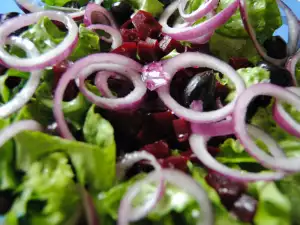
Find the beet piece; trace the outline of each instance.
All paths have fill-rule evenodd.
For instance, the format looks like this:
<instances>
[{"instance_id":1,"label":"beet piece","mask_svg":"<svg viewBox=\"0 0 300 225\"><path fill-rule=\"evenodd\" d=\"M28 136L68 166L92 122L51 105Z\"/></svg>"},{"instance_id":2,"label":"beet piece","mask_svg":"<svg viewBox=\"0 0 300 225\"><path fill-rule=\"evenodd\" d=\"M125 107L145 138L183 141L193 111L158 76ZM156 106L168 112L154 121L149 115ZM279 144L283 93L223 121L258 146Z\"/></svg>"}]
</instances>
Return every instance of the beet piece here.
<instances>
[{"instance_id":1,"label":"beet piece","mask_svg":"<svg viewBox=\"0 0 300 225\"><path fill-rule=\"evenodd\" d=\"M140 10L133 16L132 21L133 25L134 25L138 32L141 39L144 40L148 37L155 38L159 35L160 32L162 27L151 14L142 10Z\"/></svg>"},{"instance_id":2,"label":"beet piece","mask_svg":"<svg viewBox=\"0 0 300 225\"><path fill-rule=\"evenodd\" d=\"M120 28L121 29L134 29L135 28L133 24L132 25L132 20L130 19L126 21Z\"/></svg>"},{"instance_id":3,"label":"beet piece","mask_svg":"<svg viewBox=\"0 0 300 225\"><path fill-rule=\"evenodd\" d=\"M120 29L121 34L123 39L123 42L136 42L140 41L139 35L136 29Z\"/></svg>"},{"instance_id":4,"label":"beet piece","mask_svg":"<svg viewBox=\"0 0 300 225\"><path fill-rule=\"evenodd\" d=\"M190 126L188 122L183 119L175 119L177 120L173 120L173 126L176 136L176 137L179 142L183 142L187 141L191 133Z\"/></svg>"},{"instance_id":5,"label":"beet piece","mask_svg":"<svg viewBox=\"0 0 300 225\"><path fill-rule=\"evenodd\" d=\"M173 39L169 36L165 35L159 43L159 46L162 51L167 55L168 54L175 49L178 51L176 52L183 52L184 50L184 46L183 46L177 41Z\"/></svg>"},{"instance_id":6,"label":"beet piece","mask_svg":"<svg viewBox=\"0 0 300 225\"><path fill-rule=\"evenodd\" d=\"M168 157L170 153L169 152L169 147L167 143L165 141L161 140L156 142L155 142L151 144L146 145L139 150L144 150L151 154L157 158L164 158Z\"/></svg>"},{"instance_id":7,"label":"beet piece","mask_svg":"<svg viewBox=\"0 0 300 225\"><path fill-rule=\"evenodd\" d=\"M229 64L236 70L240 69L241 68L253 67L254 66L247 58L243 58L233 57L229 59Z\"/></svg>"},{"instance_id":8,"label":"beet piece","mask_svg":"<svg viewBox=\"0 0 300 225\"><path fill-rule=\"evenodd\" d=\"M257 200L250 196L243 194L234 204L232 209L232 213L238 217L241 221L246 222L252 222L256 212L257 206Z\"/></svg>"},{"instance_id":9,"label":"beet piece","mask_svg":"<svg viewBox=\"0 0 300 225\"><path fill-rule=\"evenodd\" d=\"M52 91L54 92L57 86L59 81L62 76L68 69L71 65L68 61L65 60L53 66L53 71L54 75L53 82ZM64 101L70 101L77 97L79 90L74 80L68 84L68 85L64 94Z\"/></svg>"},{"instance_id":10,"label":"beet piece","mask_svg":"<svg viewBox=\"0 0 300 225\"><path fill-rule=\"evenodd\" d=\"M154 122L158 132L160 133L167 134L171 134L172 130L172 121L177 118L175 116L169 109L168 111L162 112L152 113L151 116L153 118L153 122Z\"/></svg>"},{"instance_id":11,"label":"beet piece","mask_svg":"<svg viewBox=\"0 0 300 225\"><path fill-rule=\"evenodd\" d=\"M163 168L170 168L175 169L173 168L180 170L187 173L188 167L187 168L188 157L182 156L171 156L166 159L163 160L162 165Z\"/></svg>"},{"instance_id":12,"label":"beet piece","mask_svg":"<svg viewBox=\"0 0 300 225\"><path fill-rule=\"evenodd\" d=\"M121 46L117 48L110 52L126 56L133 59L136 59L137 50L137 46L135 42L124 42Z\"/></svg>"},{"instance_id":13,"label":"beet piece","mask_svg":"<svg viewBox=\"0 0 300 225\"><path fill-rule=\"evenodd\" d=\"M195 164L201 164L202 166L202 163L194 153L191 149L188 150L183 152L179 155L187 157L189 161L190 161Z\"/></svg>"},{"instance_id":14,"label":"beet piece","mask_svg":"<svg viewBox=\"0 0 300 225\"><path fill-rule=\"evenodd\" d=\"M156 40L151 43L143 41L139 41L137 47L137 52L139 57L141 61L145 63L149 63L154 61L158 61L161 58L162 54L158 45L158 41Z\"/></svg>"},{"instance_id":15,"label":"beet piece","mask_svg":"<svg viewBox=\"0 0 300 225\"><path fill-rule=\"evenodd\" d=\"M234 202L244 193L246 188L243 183L235 182L220 174L212 172L208 174L205 178L208 184L216 190L219 195L224 206L225 206L229 209L233 206Z\"/></svg>"}]
</instances>

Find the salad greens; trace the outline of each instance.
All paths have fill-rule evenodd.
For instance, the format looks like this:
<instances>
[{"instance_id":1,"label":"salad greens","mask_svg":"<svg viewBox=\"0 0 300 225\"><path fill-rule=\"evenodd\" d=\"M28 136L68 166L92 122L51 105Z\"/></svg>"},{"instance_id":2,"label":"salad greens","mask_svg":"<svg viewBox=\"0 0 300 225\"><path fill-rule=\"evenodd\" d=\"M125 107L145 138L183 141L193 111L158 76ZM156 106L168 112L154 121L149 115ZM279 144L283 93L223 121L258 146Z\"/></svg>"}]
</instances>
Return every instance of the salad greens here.
<instances>
[{"instance_id":1,"label":"salad greens","mask_svg":"<svg viewBox=\"0 0 300 225\"><path fill-rule=\"evenodd\" d=\"M42 0L44 3L50 6L57 6L61 7L68 3L69 2L71 2L71 0L46 0ZM74 1L78 3L82 6L86 6L84 5L88 4L89 0L76 0ZM72 0L73 1L75 0Z\"/></svg>"}]
</instances>

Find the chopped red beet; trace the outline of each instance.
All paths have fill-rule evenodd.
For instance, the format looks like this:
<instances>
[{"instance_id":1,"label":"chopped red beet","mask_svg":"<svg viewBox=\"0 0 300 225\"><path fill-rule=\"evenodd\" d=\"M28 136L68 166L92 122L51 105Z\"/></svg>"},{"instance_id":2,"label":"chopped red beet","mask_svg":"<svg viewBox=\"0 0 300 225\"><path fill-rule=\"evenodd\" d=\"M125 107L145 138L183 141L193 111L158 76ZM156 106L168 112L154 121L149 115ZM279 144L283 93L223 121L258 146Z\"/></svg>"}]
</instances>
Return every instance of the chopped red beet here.
<instances>
[{"instance_id":1,"label":"chopped red beet","mask_svg":"<svg viewBox=\"0 0 300 225\"><path fill-rule=\"evenodd\" d=\"M170 153L169 152L169 147L167 143L165 141L161 140L154 143L146 145L139 150L144 150L150 153L156 157L157 158L164 158L168 157Z\"/></svg>"},{"instance_id":2,"label":"chopped red beet","mask_svg":"<svg viewBox=\"0 0 300 225\"><path fill-rule=\"evenodd\" d=\"M159 46L162 51L167 55L168 54L175 49L178 51L176 52L183 52L184 50L184 46L183 46L177 41L173 39L169 36L165 35L159 43Z\"/></svg>"},{"instance_id":3,"label":"chopped red beet","mask_svg":"<svg viewBox=\"0 0 300 225\"><path fill-rule=\"evenodd\" d=\"M131 19L130 19L124 23L120 28L121 29L130 29L134 28L134 26Z\"/></svg>"},{"instance_id":4,"label":"chopped red beet","mask_svg":"<svg viewBox=\"0 0 300 225\"><path fill-rule=\"evenodd\" d=\"M136 29L134 28L132 29L120 29L121 34L124 42L138 42L140 40L139 35Z\"/></svg>"},{"instance_id":5,"label":"chopped red beet","mask_svg":"<svg viewBox=\"0 0 300 225\"><path fill-rule=\"evenodd\" d=\"M153 16L149 13L142 10L140 10L133 16L132 21L133 25L134 25L138 32L141 39L144 40L148 37L153 38L157 38L160 32L162 27Z\"/></svg>"},{"instance_id":6,"label":"chopped red beet","mask_svg":"<svg viewBox=\"0 0 300 225\"><path fill-rule=\"evenodd\" d=\"M163 160L162 167L167 168L173 168L186 172L188 169L187 165L188 159L187 157L183 156L171 156Z\"/></svg>"},{"instance_id":7,"label":"chopped red beet","mask_svg":"<svg viewBox=\"0 0 300 225\"><path fill-rule=\"evenodd\" d=\"M181 156L189 157L188 158L192 163L201 164L202 164L201 162L191 149L188 150L183 152L182 151Z\"/></svg>"},{"instance_id":8,"label":"chopped red beet","mask_svg":"<svg viewBox=\"0 0 300 225\"><path fill-rule=\"evenodd\" d=\"M253 67L253 64L246 58L241 58L233 57L229 59L229 64L236 70L242 68Z\"/></svg>"},{"instance_id":9,"label":"chopped red beet","mask_svg":"<svg viewBox=\"0 0 300 225\"><path fill-rule=\"evenodd\" d=\"M156 124L157 128L160 129L160 133L161 131L170 132L172 129L172 121L177 118L176 117L170 110L163 112L152 113L152 115L151 115L153 119Z\"/></svg>"},{"instance_id":10,"label":"chopped red beet","mask_svg":"<svg viewBox=\"0 0 300 225\"><path fill-rule=\"evenodd\" d=\"M151 43L143 41L139 41L137 47L137 52L139 57L142 62L147 63L148 63L159 60L162 56L162 53L158 45L158 41L156 40L150 39L152 40Z\"/></svg>"},{"instance_id":11,"label":"chopped red beet","mask_svg":"<svg viewBox=\"0 0 300 225\"><path fill-rule=\"evenodd\" d=\"M187 141L191 133L190 127L188 122L183 119L176 119L178 120L173 120L173 126L176 136L176 137L179 142L183 142Z\"/></svg>"},{"instance_id":12,"label":"chopped red beet","mask_svg":"<svg viewBox=\"0 0 300 225\"><path fill-rule=\"evenodd\" d=\"M136 59L137 50L137 46L135 42L124 42L121 46L113 50L112 53L114 53L126 56L133 59Z\"/></svg>"}]
</instances>

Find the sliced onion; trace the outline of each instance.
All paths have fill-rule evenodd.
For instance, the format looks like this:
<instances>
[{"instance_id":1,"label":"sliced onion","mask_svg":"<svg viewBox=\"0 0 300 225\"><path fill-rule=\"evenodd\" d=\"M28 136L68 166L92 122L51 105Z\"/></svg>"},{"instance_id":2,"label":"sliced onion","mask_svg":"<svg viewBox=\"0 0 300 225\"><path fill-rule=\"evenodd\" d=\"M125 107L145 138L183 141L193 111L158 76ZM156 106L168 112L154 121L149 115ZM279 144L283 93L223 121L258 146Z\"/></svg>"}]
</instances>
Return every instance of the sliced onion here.
<instances>
[{"instance_id":1,"label":"sliced onion","mask_svg":"<svg viewBox=\"0 0 300 225\"><path fill-rule=\"evenodd\" d=\"M130 153L125 155L121 162L117 163L117 176L120 178L124 177L125 171L131 167L136 163L145 159L148 164L152 165L155 170L160 174L162 169L156 158L151 154L145 151L140 151L138 152ZM157 188L149 200L143 206L130 209L130 214L126 214L130 221L137 221L141 219L147 215L155 206L160 199L164 191L164 181L161 175L160 176ZM122 201L121 204L129 205L130 207L132 201L139 191L141 185L148 182L147 178L139 182L130 187L130 188L125 196Z\"/></svg>"},{"instance_id":2,"label":"sliced onion","mask_svg":"<svg viewBox=\"0 0 300 225\"><path fill-rule=\"evenodd\" d=\"M300 27L298 23L298 19L297 17L291 9L281 0L276 0L277 4L283 9L285 13L287 18L287 22L289 27L288 42L288 54L289 56L292 55L297 51L299 38L300 36Z\"/></svg>"},{"instance_id":3,"label":"sliced onion","mask_svg":"<svg viewBox=\"0 0 300 225\"><path fill-rule=\"evenodd\" d=\"M207 0L202 4L200 5L198 9L189 14L186 14L185 12L185 8L187 4L188 0L181 0L178 8L180 15L183 19L189 22L193 22L192 23L208 14L208 13L212 11L218 6L219 0Z\"/></svg>"},{"instance_id":4,"label":"sliced onion","mask_svg":"<svg viewBox=\"0 0 300 225\"><path fill-rule=\"evenodd\" d=\"M286 59L287 58L280 59L276 59L269 56L267 54L265 50L260 44L257 39L255 32L250 22L247 9L247 1L245 0L240 0L240 11L243 23L244 23L245 28L249 34L250 37L257 51L260 55L263 58L267 61L272 63L276 65L281 65L285 63ZM288 50L288 54L293 54L296 50L299 34L299 29L300 29L296 21L298 19L297 18L293 13L282 1L278 0L276 0L279 6L283 8L286 14L288 19L289 29L289 37Z\"/></svg>"},{"instance_id":5,"label":"sliced onion","mask_svg":"<svg viewBox=\"0 0 300 225\"><path fill-rule=\"evenodd\" d=\"M117 98L117 97L113 95L113 94L110 90L109 86L108 85L108 79L113 76L115 76L115 73L113 72L105 71L101 71L97 73L95 80L95 84L102 96L109 98Z\"/></svg>"},{"instance_id":6,"label":"sliced onion","mask_svg":"<svg viewBox=\"0 0 300 225\"><path fill-rule=\"evenodd\" d=\"M228 104L222 108L214 111L206 112L197 112L193 110L185 108L178 103L171 97L169 89L170 84L160 87L157 90L158 95L167 107L174 112L174 114L181 118L183 118L189 122L200 123L217 122L227 117L233 110L238 96L245 90L245 86L244 82L235 70L230 66L224 62L218 59L211 56L200 53L193 53L189 52L187 53L183 53L173 58L168 60L163 66L163 71L168 74L168 78L171 80L177 71L184 68L193 67L198 67L211 68L220 72L227 75L230 80L235 84L236 90L236 96L233 101Z\"/></svg>"},{"instance_id":7,"label":"sliced onion","mask_svg":"<svg viewBox=\"0 0 300 225\"><path fill-rule=\"evenodd\" d=\"M91 65L98 65L96 64L112 66L116 64L120 66L126 66L128 69L136 71L141 71L142 69L141 65L133 60L124 56L116 54L110 53L103 53L97 54L90 55L74 63L61 78L56 89L54 99L54 115L60 131L63 137L69 139L73 139L72 133L69 130L63 115L62 106L63 96L69 82L80 77L84 69ZM128 107L130 107L130 100L126 95L127 101ZM118 102L116 103L125 104L116 99L110 99ZM104 99L105 103L109 105L108 99ZM140 87L141 89L144 87ZM132 104L135 102L131 102Z\"/></svg>"},{"instance_id":8,"label":"sliced onion","mask_svg":"<svg viewBox=\"0 0 300 225\"><path fill-rule=\"evenodd\" d=\"M286 69L291 73L295 86L297 86L296 72L296 68L298 61L299 63L300 57L300 49L296 54L289 59L286 65Z\"/></svg>"},{"instance_id":9,"label":"sliced onion","mask_svg":"<svg viewBox=\"0 0 300 225\"><path fill-rule=\"evenodd\" d=\"M190 137L189 142L192 150L197 157L206 167L227 177L233 180L236 180L244 182L256 181L265 180L278 180L284 177L284 173L280 172L276 172L254 173L245 171L241 171L230 168L218 162L215 158L211 156L207 149L207 140L203 136L196 134L192 134ZM267 139L263 141L269 141L275 145L274 141L266 133L262 132L266 138Z\"/></svg>"},{"instance_id":10,"label":"sliced onion","mask_svg":"<svg viewBox=\"0 0 300 225\"><path fill-rule=\"evenodd\" d=\"M297 157L293 158L282 158L284 157L277 158L270 156L258 147L248 134L245 123L246 119L246 115L247 107L250 104L251 100L260 95L267 95L275 97L278 100L284 101L288 103L293 105L297 110L300 110L300 98L295 94L281 87L274 85L265 83L261 83L252 86L245 90L241 95L236 103L236 106L233 115L235 133L238 138L245 148L247 152L257 160L264 166L268 168L275 169L283 171L291 172L295 172L300 171L300 158Z\"/></svg>"},{"instance_id":11,"label":"sliced onion","mask_svg":"<svg viewBox=\"0 0 300 225\"><path fill-rule=\"evenodd\" d=\"M210 18L204 22L201 23L194 26L177 28L173 28L169 26L168 26L167 22L169 18L176 10L178 6L179 2L177 1L171 4L166 8L159 21L162 26L162 32L177 40L190 40L198 38L200 36L202 36L213 31L225 23L226 23L229 18L234 14L237 9L239 4L239 0L234 0L229 6L217 14Z\"/></svg>"},{"instance_id":12,"label":"sliced onion","mask_svg":"<svg viewBox=\"0 0 300 225\"><path fill-rule=\"evenodd\" d=\"M82 198L83 204L84 209L87 221L87 225L99 225L99 220L97 216L97 214L93 201L92 197L90 196L88 192L85 188L80 186L79 189Z\"/></svg>"},{"instance_id":13,"label":"sliced onion","mask_svg":"<svg viewBox=\"0 0 300 225\"><path fill-rule=\"evenodd\" d=\"M5 104L0 106L0 118L4 118L19 110L21 108L29 101L35 92L39 84L41 76L42 76L42 71L38 70L32 72L28 80L25 85L20 92L15 95L14 98ZM15 45L24 50L26 53L28 57L36 57L40 54L36 48L32 42L27 39L23 39L19 37L11 37L5 42L10 45Z\"/></svg>"},{"instance_id":14,"label":"sliced onion","mask_svg":"<svg viewBox=\"0 0 300 225\"><path fill-rule=\"evenodd\" d=\"M225 136L234 133L233 124L233 123L231 119L227 119L219 122L211 123L192 123L191 125L191 129L193 133L198 134L204 136L212 137L221 136Z\"/></svg>"},{"instance_id":15,"label":"sliced onion","mask_svg":"<svg viewBox=\"0 0 300 225\"><path fill-rule=\"evenodd\" d=\"M27 13L28 12L32 13L34 12L38 12L46 10L47 8L46 4L41 0L15 0L16 2L23 11ZM74 9L72 12L68 13L69 16L75 20L78 21L82 20L83 16L84 16L85 10L83 7L82 9L76 10L74 13ZM63 7L58 7L56 8L61 8L62 11L66 11L71 8ZM94 2L99 5L104 1L102 0L95 0Z\"/></svg>"},{"instance_id":16,"label":"sliced onion","mask_svg":"<svg viewBox=\"0 0 300 225\"><path fill-rule=\"evenodd\" d=\"M280 100L275 102L273 110L273 115L274 119L277 123L279 126L292 135L296 136L296 137L300 138L300 124L292 118L289 113L285 110L281 101ZM288 90L291 91L300 97L300 88L293 87L289 87Z\"/></svg>"},{"instance_id":17,"label":"sliced onion","mask_svg":"<svg viewBox=\"0 0 300 225\"><path fill-rule=\"evenodd\" d=\"M189 194L191 194L198 203L201 209L201 218L197 221L197 225L213 225L213 217L212 208L206 192L200 185L189 176L178 170L165 169L160 172L153 172L149 174L147 178L143 181L139 183L134 187L136 189L131 189L129 193L129 190L123 199L122 199L119 210L118 221L118 225L129 225L129 220L128 215L130 214L131 208L131 203L134 198L138 192L138 186L141 188L142 184L160 180L162 174L163 179L167 181L171 184L181 188Z\"/></svg>"},{"instance_id":18,"label":"sliced onion","mask_svg":"<svg viewBox=\"0 0 300 225\"><path fill-rule=\"evenodd\" d=\"M97 25L99 23L101 24L108 25L114 28L118 28L118 27L114 20L112 15L104 8L99 4L89 3L86 8L84 16L84 24L87 26L94 24L93 21L94 16L97 21Z\"/></svg>"},{"instance_id":19,"label":"sliced onion","mask_svg":"<svg viewBox=\"0 0 300 225\"><path fill-rule=\"evenodd\" d=\"M122 37L120 31L116 29L106 25L96 24L98 25L91 25L87 27L87 29L94 30L102 30L111 35L112 43L111 48L114 49L115 49L122 45Z\"/></svg>"},{"instance_id":20,"label":"sliced onion","mask_svg":"<svg viewBox=\"0 0 300 225\"><path fill-rule=\"evenodd\" d=\"M11 125L1 130L0 135L0 147L4 145L7 141L19 133L23 132L24 131L41 131L42 129L41 125L35 121L33 120L24 120L22 121L21 121L14 123Z\"/></svg>"},{"instance_id":21,"label":"sliced onion","mask_svg":"<svg viewBox=\"0 0 300 225\"><path fill-rule=\"evenodd\" d=\"M8 67L15 68L24 71L32 71L36 70L43 69L48 66L54 65L55 63L60 62L65 59L70 55L76 44L78 39L78 28L75 22L70 17L65 14L61 12L51 11L44 11L35 13L24 15L10 19L3 23L0 27L0 58L4 64ZM4 49L5 41L10 34L15 31L23 27L34 23L38 21L45 16L53 20L61 22L68 28L68 33L64 40L53 49L37 57L29 58L20 58L11 55Z\"/></svg>"}]
</instances>

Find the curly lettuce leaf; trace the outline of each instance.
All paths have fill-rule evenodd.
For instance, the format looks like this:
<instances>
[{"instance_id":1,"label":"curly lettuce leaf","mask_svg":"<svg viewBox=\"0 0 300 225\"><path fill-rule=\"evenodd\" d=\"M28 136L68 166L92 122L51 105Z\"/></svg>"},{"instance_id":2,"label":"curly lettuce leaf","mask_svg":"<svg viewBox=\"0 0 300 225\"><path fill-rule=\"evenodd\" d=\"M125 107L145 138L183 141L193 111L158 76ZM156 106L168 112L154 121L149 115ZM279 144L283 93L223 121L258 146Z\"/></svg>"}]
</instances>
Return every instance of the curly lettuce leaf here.
<instances>
[{"instance_id":1,"label":"curly lettuce leaf","mask_svg":"<svg viewBox=\"0 0 300 225\"><path fill-rule=\"evenodd\" d=\"M108 189L113 185L115 178L115 167L116 147L112 137L108 138L113 141L110 143L106 142L101 144L101 147L81 142L68 140L38 132L32 132L26 131L15 136L16 150L16 168L26 172L30 169L31 164L42 157L55 152L63 152L67 154L74 168L79 183L83 185L88 185L90 191L99 191Z\"/></svg>"},{"instance_id":2,"label":"curly lettuce leaf","mask_svg":"<svg viewBox=\"0 0 300 225\"><path fill-rule=\"evenodd\" d=\"M68 163L68 159L64 153L54 153L38 161L34 162L29 168L23 182L18 189L20 195L16 200L7 216L7 225L14 224L14 220L18 220L21 219L29 224L36 225L34 224L57 225L64 224L76 213L78 213L76 209L80 206L80 197L74 179L75 176L70 165ZM40 207L33 207L35 203L40 205Z\"/></svg>"},{"instance_id":3,"label":"curly lettuce leaf","mask_svg":"<svg viewBox=\"0 0 300 225\"><path fill-rule=\"evenodd\" d=\"M134 9L139 10L141 10L146 11L150 13L154 16L158 16L163 12L164 4L162 3L158 0L125 0L130 3Z\"/></svg>"},{"instance_id":4,"label":"curly lettuce leaf","mask_svg":"<svg viewBox=\"0 0 300 225\"><path fill-rule=\"evenodd\" d=\"M66 32L62 31L47 17L43 17L34 25L29 29L23 33L22 33L21 37L26 38L33 42L39 51L42 53L46 52L54 48L63 41L66 35ZM82 23L79 28L79 39L77 44L70 56L69 59L74 61L86 56L100 51L100 39L97 33L92 31L85 28ZM19 48L13 46L10 51L11 54L16 54L20 55L20 51Z\"/></svg>"},{"instance_id":5,"label":"curly lettuce leaf","mask_svg":"<svg viewBox=\"0 0 300 225\"><path fill-rule=\"evenodd\" d=\"M65 5L67 3L74 0L46 0L42 0L44 3L50 6L56 6L61 7ZM86 5L87 3L88 5L89 0L76 0L74 1L76 2L77 2L82 6Z\"/></svg>"},{"instance_id":6,"label":"curly lettuce leaf","mask_svg":"<svg viewBox=\"0 0 300 225\"><path fill-rule=\"evenodd\" d=\"M270 81L270 72L262 68L258 67L251 67L247 68L242 68L237 70L238 73L245 83L247 88L251 86L252 85L259 83L268 82ZM224 84L222 85L227 85L227 87L231 90L226 99L227 103L228 102L232 101L235 96L235 87L233 83L226 77L224 77L221 79L217 77L220 83Z\"/></svg>"}]
</instances>

